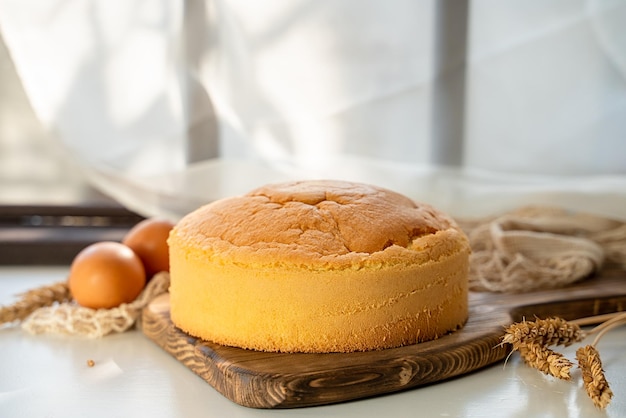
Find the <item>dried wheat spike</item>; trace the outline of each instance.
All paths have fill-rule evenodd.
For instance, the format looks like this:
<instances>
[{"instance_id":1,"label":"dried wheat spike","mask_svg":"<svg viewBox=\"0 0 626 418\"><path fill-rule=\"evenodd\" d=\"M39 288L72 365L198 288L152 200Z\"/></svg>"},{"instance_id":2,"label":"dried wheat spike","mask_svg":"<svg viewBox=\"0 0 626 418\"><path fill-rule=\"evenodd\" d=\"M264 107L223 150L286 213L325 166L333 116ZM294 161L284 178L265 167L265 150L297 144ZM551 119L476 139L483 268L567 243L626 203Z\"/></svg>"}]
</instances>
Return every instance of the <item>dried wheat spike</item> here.
<instances>
[{"instance_id":1,"label":"dried wheat spike","mask_svg":"<svg viewBox=\"0 0 626 418\"><path fill-rule=\"evenodd\" d=\"M67 283L64 281L48 285L42 286L28 291L19 295L20 297L18 301L8 306L0 307L0 324L2 324L24 319L36 310L42 307L50 306L56 302L64 302L69 301L71 297Z\"/></svg>"},{"instance_id":2,"label":"dried wheat spike","mask_svg":"<svg viewBox=\"0 0 626 418\"><path fill-rule=\"evenodd\" d=\"M561 354L554 351L536 342L530 342L521 346L518 349L522 358L526 364L544 373L563 380L571 380L570 370L573 365L570 361Z\"/></svg>"},{"instance_id":3,"label":"dried wheat spike","mask_svg":"<svg viewBox=\"0 0 626 418\"><path fill-rule=\"evenodd\" d=\"M601 409L605 409L611 401L613 394L606 379L600 358L599 353L595 347L591 345L587 345L578 349L576 353L578 364L581 370L585 389L595 406Z\"/></svg>"},{"instance_id":4,"label":"dried wheat spike","mask_svg":"<svg viewBox=\"0 0 626 418\"><path fill-rule=\"evenodd\" d=\"M502 342L512 344L516 351L519 347L531 342L546 346L562 345L568 346L576 342L582 341L586 337L586 333L576 324L571 323L561 318L556 317L545 319L538 319L535 321L524 321L512 324L505 331Z\"/></svg>"}]
</instances>

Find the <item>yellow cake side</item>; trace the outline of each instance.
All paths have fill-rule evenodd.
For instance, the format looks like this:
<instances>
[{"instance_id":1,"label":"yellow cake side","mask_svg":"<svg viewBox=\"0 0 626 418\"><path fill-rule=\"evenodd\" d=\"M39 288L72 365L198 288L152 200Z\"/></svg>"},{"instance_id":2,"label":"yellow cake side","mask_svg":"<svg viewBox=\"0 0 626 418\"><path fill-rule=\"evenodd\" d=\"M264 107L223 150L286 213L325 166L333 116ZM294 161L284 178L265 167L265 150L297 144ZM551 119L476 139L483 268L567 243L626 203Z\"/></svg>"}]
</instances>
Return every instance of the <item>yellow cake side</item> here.
<instances>
[{"instance_id":1,"label":"yellow cake side","mask_svg":"<svg viewBox=\"0 0 626 418\"><path fill-rule=\"evenodd\" d=\"M453 243L420 250L431 252L423 263L405 263L401 257L394 262L393 252L407 252L406 248L387 248L388 255L373 254L351 268L311 269L297 265L267 266L231 262L219 258L173 234L170 239L170 249L172 282L170 290L173 322L188 334L221 344L265 351L300 352L346 352L388 348L430 340L461 327L468 316L467 292L468 248L454 241L430 238L430 242ZM383 263L375 262L379 258L387 261Z\"/></svg>"}]
</instances>

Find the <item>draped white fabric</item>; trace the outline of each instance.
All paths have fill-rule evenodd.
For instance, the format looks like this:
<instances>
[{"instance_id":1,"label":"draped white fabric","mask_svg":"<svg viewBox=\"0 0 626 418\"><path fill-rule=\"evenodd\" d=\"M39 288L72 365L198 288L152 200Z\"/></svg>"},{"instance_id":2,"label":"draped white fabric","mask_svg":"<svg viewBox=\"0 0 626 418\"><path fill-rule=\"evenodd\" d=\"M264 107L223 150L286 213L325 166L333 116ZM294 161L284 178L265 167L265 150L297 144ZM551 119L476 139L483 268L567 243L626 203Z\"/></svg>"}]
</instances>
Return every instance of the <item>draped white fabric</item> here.
<instances>
[{"instance_id":1,"label":"draped white fabric","mask_svg":"<svg viewBox=\"0 0 626 418\"><path fill-rule=\"evenodd\" d=\"M210 0L202 1L40 0L36 9L19 0L0 0L0 29L35 112L85 167L85 172L94 183L126 205L145 214L177 217L206 201L243 192L267 182L298 178L328 177L376 183L431 203L460 216L484 215L528 204L548 204L626 219L626 75L626 0L472 0L469 4L466 37L452 33L447 59L442 63L438 35L440 2L405 0ZM450 149L455 166L443 166L434 156L442 146L437 131L450 128L461 147ZM449 95L450 118L434 104L442 91ZM451 107L463 110L460 119Z\"/></svg>"}]
</instances>

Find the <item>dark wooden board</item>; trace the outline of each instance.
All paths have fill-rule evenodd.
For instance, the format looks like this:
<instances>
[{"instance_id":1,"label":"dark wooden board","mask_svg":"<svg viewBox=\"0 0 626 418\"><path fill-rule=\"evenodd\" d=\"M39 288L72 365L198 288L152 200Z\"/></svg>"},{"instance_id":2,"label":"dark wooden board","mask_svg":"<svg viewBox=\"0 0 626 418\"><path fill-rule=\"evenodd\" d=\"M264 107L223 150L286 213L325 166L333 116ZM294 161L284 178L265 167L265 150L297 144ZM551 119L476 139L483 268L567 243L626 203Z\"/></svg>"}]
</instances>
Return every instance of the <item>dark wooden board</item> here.
<instances>
[{"instance_id":1,"label":"dark wooden board","mask_svg":"<svg viewBox=\"0 0 626 418\"><path fill-rule=\"evenodd\" d=\"M499 345L505 327L524 318L545 317L553 315L571 319L626 310L626 273L622 270L610 270L566 288L513 295L504 295L489 293L470 293L470 318L462 329L433 341L394 349L356 353L304 354L267 353L222 346L189 336L173 325L169 315L169 294L162 295L145 308L142 317L142 330L152 340L229 399L241 405L254 408L292 408L328 404L385 394L417 387L467 374L504 359L508 352L508 347Z\"/></svg>"}]
</instances>

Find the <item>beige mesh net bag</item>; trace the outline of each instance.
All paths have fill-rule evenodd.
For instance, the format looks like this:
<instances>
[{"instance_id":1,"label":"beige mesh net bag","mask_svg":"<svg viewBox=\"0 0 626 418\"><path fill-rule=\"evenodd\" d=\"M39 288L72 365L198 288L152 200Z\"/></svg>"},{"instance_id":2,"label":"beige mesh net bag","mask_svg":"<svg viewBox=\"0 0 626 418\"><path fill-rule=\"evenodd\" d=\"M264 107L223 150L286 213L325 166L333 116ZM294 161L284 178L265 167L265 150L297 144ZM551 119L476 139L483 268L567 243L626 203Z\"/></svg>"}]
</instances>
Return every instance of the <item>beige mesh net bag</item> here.
<instances>
[{"instance_id":1,"label":"beige mesh net bag","mask_svg":"<svg viewBox=\"0 0 626 418\"><path fill-rule=\"evenodd\" d=\"M22 321L22 328L29 332L34 334L51 333L71 335L78 335L91 338L98 338L113 333L120 333L129 329L134 325L141 314L142 309L157 296L168 291L169 285L169 275L166 271L155 275L148 283L140 295L132 303L126 303L111 309L93 309L82 307L71 301L60 303L38 308Z\"/></svg>"},{"instance_id":2,"label":"beige mesh net bag","mask_svg":"<svg viewBox=\"0 0 626 418\"><path fill-rule=\"evenodd\" d=\"M521 292L547 288L560 287L585 278L601 268L605 262L617 263L626 269L626 224L619 221L583 213L573 213L557 208L530 207L507 213L487 220L461 223L468 234L472 249L470 260L470 288L475 291L508 292Z\"/></svg>"}]
</instances>

